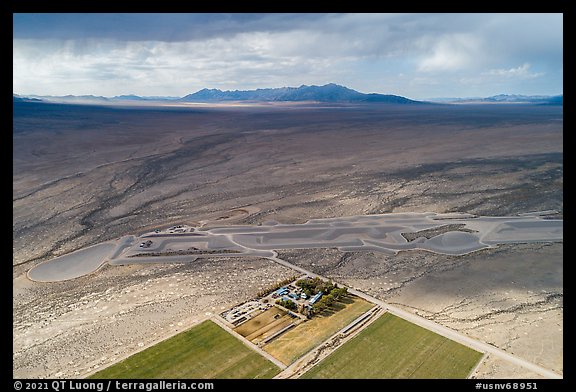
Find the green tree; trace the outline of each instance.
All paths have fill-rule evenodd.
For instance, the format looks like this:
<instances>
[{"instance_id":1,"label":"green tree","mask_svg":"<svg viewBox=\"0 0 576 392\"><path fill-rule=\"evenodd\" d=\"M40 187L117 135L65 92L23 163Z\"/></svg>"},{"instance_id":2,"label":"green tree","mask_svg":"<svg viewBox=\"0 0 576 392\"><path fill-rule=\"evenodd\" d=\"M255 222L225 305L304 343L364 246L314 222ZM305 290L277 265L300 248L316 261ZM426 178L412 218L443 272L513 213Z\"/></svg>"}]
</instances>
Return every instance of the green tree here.
<instances>
[{"instance_id":1,"label":"green tree","mask_svg":"<svg viewBox=\"0 0 576 392\"><path fill-rule=\"evenodd\" d=\"M313 314L319 314L325 310L326 306L325 304L320 301L317 302L312 306Z\"/></svg>"},{"instance_id":2,"label":"green tree","mask_svg":"<svg viewBox=\"0 0 576 392\"><path fill-rule=\"evenodd\" d=\"M330 294L334 297L335 300L338 300L346 296L347 294L347 288L343 287L341 288L334 288L331 292Z\"/></svg>"},{"instance_id":3,"label":"green tree","mask_svg":"<svg viewBox=\"0 0 576 392\"><path fill-rule=\"evenodd\" d=\"M325 296L322 296L313 306L315 313L319 313L325 310L327 307L328 306L326 301Z\"/></svg>"},{"instance_id":4,"label":"green tree","mask_svg":"<svg viewBox=\"0 0 576 392\"><path fill-rule=\"evenodd\" d=\"M330 293L334 288L334 286L332 282L325 282L322 287L322 291L325 293Z\"/></svg>"},{"instance_id":5,"label":"green tree","mask_svg":"<svg viewBox=\"0 0 576 392\"><path fill-rule=\"evenodd\" d=\"M303 279L299 280L296 283L297 286L302 288L304 292L308 295L312 295L316 293L317 291L316 286L317 288L317 280L308 278Z\"/></svg>"},{"instance_id":6,"label":"green tree","mask_svg":"<svg viewBox=\"0 0 576 392\"><path fill-rule=\"evenodd\" d=\"M277 299L275 303L286 308L290 310L296 310L297 308L297 304L290 300Z\"/></svg>"},{"instance_id":7,"label":"green tree","mask_svg":"<svg viewBox=\"0 0 576 392\"><path fill-rule=\"evenodd\" d=\"M323 296L322 301L323 299L325 303L328 307L332 305L335 301L334 296L331 294L327 294L329 295Z\"/></svg>"}]
</instances>

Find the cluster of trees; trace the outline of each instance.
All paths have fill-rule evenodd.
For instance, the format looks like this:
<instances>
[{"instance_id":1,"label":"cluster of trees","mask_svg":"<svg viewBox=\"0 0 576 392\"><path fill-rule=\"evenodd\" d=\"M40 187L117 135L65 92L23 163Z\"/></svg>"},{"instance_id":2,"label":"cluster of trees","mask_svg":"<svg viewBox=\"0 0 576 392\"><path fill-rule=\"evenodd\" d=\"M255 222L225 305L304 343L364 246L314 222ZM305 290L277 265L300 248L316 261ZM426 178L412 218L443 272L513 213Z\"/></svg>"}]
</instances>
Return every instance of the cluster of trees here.
<instances>
[{"instance_id":1,"label":"cluster of trees","mask_svg":"<svg viewBox=\"0 0 576 392\"><path fill-rule=\"evenodd\" d=\"M325 293L312 307L311 311L306 312L308 316L320 313L334 304L334 303L347 295L347 288L343 287L341 288L329 281L325 281L317 277L315 278L305 278L297 281L295 284L303 289L302 290L306 295L311 296L315 295L320 292Z\"/></svg>"},{"instance_id":2,"label":"cluster of trees","mask_svg":"<svg viewBox=\"0 0 576 392\"><path fill-rule=\"evenodd\" d=\"M301 287L304 293L309 296L312 296L316 294L321 291L324 293L328 293L332 291L337 286L332 283L333 282L325 281L317 277L313 278L306 278L298 280L295 284L299 287Z\"/></svg>"},{"instance_id":3,"label":"cluster of trees","mask_svg":"<svg viewBox=\"0 0 576 392\"><path fill-rule=\"evenodd\" d=\"M261 298L278 289L289 284L297 278L297 276L292 276L290 277L285 279L277 282L274 284L268 287L261 290L257 293L257 297Z\"/></svg>"},{"instance_id":4,"label":"cluster of trees","mask_svg":"<svg viewBox=\"0 0 576 392\"><path fill-rule=\"evenodd\" d=\"M331 290L331 291L329 295L332 295L336 301L344 297L348 294L347 288L345 287L340 288L336 286Z\"/></svg>"},{"instance_id":5,"label":"cluster of trees","mask_svg":"<svg viewBox=\"0 0 576 392\"><path fill-rule=\"evenodd\" d=\"M324 295L314 304L312 308L313 314L318 314L322 312L336 302L347 295L347 287L340 288L334 285L332 289L328 294Z\"/></svg>"},{"instance_id":6,"label":"cluster of trees","mask_svg":"<svg viewBox=\"0 0 576 392\"><path fill-rule=\"evenodd\" d=\"M315 278L306 278L296 281L295 285L301 288L303 293L311 297L322 291L323 295L311 308L304 307L304 303L299 305L292 300L279 298L274 302L290 310L297 311L310 317L316 314L321 313L348 294L347 288L343 287L339 287L334 283L329 281L325 281L317 277ZM278 282L272 286L259 292L257 296L262 297L279 288L285 286L296 279L296 277L292 277Z\"/></svg>"},{"instance_id":7,"label":"cluster of trees","mask_svg":"<svg viewBox=\"0 0 576 392\"><path fill-rule=\"evenodd\" d=\"M290 300L277 299L275 303L286 308L290 310L296 310L297 308L297 304L294 302Z\"/></svg>"}]
</instances>

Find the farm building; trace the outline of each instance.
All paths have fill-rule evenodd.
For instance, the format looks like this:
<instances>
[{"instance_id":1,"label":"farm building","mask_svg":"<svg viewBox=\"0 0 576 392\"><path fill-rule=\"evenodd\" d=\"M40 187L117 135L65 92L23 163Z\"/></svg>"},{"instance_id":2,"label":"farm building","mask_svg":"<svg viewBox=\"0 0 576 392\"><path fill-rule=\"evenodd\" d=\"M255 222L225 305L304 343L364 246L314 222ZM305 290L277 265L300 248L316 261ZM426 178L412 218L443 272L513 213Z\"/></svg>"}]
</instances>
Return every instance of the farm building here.
<instances>
[{"instance_id":1,"label":"farm building","mask_svg":"<svg viewBox=\"0 0 576 392\"><path fill-rule=\"evenodd\" d=\"M321 292L319 292L311 298L310 302L309 300L310 305L312 305L318 301L323 295L323 292L319 291Z\"/></svg>"},{"instance_id":2,"label":"farm building","mask_svg":"<svg viewBox=\"0 0 576 392\"><path fill-rule=\"evenodd\" d=\"M280 296L287 294L289 291L289 289L285 287L282 287L276 291L276 293L279 297Z\"/></svg>"}]
</instances>

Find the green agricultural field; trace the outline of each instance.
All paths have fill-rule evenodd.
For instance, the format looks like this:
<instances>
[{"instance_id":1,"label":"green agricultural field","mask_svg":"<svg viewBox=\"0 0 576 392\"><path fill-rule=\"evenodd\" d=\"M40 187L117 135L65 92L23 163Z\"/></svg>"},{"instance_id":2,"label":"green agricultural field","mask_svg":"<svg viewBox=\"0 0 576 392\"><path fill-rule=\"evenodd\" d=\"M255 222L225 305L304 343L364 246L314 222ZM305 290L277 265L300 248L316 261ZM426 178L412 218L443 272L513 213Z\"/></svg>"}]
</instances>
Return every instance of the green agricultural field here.
<instances>
[{"instance_id":1,"label":"green agricultural field","mask_svg":"<svg viewBox=\"0 0 576 392\"><path fill-rule=\"evenodd\" d=\"M471 371L482 357L482 353L478 352L391 314L387 313L367 327L354 338L347 342L302 376L302 378L407 378L421 379L438 378L466 378Z\"/></svg>"},{"instance_id":2,"label":"green agricultural field","mask_svg":"<svg viewBox=\"0 0 576 392\"><path fill-rule=\"evenodd\" d=\"M334 311L326 312L307 321L293 328L271 342L264 346L264 350L285 364L290 364L303 355L317 346L365 312L375 305L361 298L349 295L344 301L333 306Z\"/></svg>"},{"instance_id":3,"label":"green agricultural field","mask_svg":"<svg viewBox=\"0 0 576 392\"><path fill-rule=\"evenodd\" d=\"M212 321L208 320L190 329L140 352L108 368L94 374L89 378L131 378L138 379L151 378L191 378L214 379L237 378L271 378L280 372L279 368L274 364L246 346L236 338Z\"/></svg>"}]
</instances>

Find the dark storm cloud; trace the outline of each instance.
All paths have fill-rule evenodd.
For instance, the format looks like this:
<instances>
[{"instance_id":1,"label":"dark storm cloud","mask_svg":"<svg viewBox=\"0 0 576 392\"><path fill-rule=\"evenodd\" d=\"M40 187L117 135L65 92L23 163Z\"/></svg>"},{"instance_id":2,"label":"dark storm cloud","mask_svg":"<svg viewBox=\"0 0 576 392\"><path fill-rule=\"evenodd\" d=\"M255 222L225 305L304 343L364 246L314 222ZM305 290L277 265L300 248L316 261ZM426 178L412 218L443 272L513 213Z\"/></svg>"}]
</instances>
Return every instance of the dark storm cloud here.
<instances>
[{"instance_id":1,"label":"dark storm cloud","mask_svg":"<svg viewBox=\"0 0 576 392\"><path fill-rule=\"evenodd\" d=\"M309 26L319 21L332 18L331 14L260 14L232 13L152 14L122 14L118 13L102 14L14 14L14 38L34 39L81 39L102 38L131 41L158 41L173 42L232 36L238 33L270 31L274 32L294 29L300 26Z\"/></svg>"}]
</instances>

